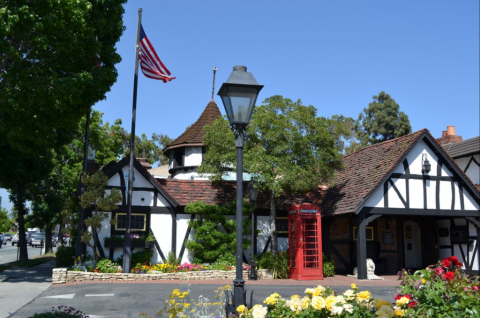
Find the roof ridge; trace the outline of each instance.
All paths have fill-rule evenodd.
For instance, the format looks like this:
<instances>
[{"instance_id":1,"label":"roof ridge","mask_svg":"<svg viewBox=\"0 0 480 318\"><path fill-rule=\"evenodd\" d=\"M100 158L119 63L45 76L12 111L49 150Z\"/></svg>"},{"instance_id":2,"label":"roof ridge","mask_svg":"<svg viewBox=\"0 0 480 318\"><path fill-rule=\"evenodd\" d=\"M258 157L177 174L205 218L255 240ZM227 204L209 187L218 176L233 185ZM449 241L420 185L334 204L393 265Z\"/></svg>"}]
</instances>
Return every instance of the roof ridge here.
<instances>
[{"instance_id":1,"label":"roof ridge","mask_svg":"<svg viewBox=\"0 0 480 318\"><path fill-rule=\"evenodd\" d=\"M162 152L168 151L171 147L183 144L187 145L192 143L199 144L203 144L203 139L205 135L203 128L207 125L212 125L213 121L222 116L220 111L215 101L211 100L207 105L200 116L194 124L193 124L187 129L178 137L168 144Z\"/></svg>"},{"instance_id":2,"label":"roof ridge","mask_svg":"<svg viewBox=\"0 0 480 318\"><path fill-rule=\"evenodd\" d=\"M387 145L391 143L397 143L402 140L407 138L411 138L413 136L411 135L420 134L423 132L429 132L428 129L424 128L420 130L415 132L395 138L391 139L381 142L371 145L369 145L359 150L345 156L342 158L346 158L348 157L366 150L369 150L374 147L378 147Z\"/></svg>"}]
</instances>

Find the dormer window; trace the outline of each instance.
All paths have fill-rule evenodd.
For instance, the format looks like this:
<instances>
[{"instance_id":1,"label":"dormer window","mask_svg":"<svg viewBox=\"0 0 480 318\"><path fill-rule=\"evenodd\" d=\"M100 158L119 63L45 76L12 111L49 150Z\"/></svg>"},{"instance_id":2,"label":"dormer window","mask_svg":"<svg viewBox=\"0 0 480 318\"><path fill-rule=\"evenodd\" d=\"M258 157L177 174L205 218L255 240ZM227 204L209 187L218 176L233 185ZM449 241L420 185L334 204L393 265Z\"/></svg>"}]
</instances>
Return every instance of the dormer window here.
<instances>
[{"instance_id":1,"label":"dormer window","mask_svg":"<svg viewBox=\"0 0 480 318\"><path fill-rule=\"evenodd\" d=\"M184 166L185 148L183 147L178 148L174 149L174 160L173 167Z\"/></svg>"}]
</instances>

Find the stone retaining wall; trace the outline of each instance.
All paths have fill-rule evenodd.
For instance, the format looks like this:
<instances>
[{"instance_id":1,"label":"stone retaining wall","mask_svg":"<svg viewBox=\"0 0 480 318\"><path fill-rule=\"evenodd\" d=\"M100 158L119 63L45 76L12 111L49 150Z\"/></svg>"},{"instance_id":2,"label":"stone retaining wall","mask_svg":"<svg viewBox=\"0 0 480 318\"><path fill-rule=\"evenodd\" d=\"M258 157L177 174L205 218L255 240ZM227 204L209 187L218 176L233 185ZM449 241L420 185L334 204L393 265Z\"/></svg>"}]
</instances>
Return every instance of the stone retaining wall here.
<instances>
[{"instance_id":1,"label":"stone retaining wall","mask_svg":"<svg viewBox=\"0 0 480 318\"><path fill-rule=\"evenodd\" d=\"M235 271L227 271L213 270L201 271L183 272L169 273L147 274L115 273L98 273L90 272L70 271L66 268L53 268L52 283L57 284L70 283L84 281L132 281L137 280L142 281L146 280L150 281L155 280L198 280L221 279L235 279L236 273ZM273 279L271 272L265 269L257 270L258 279ZM249 271L243 271L243 279L248 279Z\"/></svg>"}]
</instances>

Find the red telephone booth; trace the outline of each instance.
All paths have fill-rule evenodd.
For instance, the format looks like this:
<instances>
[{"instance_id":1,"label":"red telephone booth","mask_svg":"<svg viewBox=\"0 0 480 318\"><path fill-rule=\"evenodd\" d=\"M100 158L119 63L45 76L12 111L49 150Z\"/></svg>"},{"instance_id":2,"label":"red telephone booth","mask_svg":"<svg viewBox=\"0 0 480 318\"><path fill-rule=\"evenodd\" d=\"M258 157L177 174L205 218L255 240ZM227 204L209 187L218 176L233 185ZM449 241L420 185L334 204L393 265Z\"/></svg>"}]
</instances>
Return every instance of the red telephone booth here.
<instances>
[{"instance_id":1,"label":"red telephone booth","mask_svg":"<svg viewBox=\"0 0 480 318\"><path fill-rule=\"evenodd\" d=\"M298 280L323 280L322 244L321 235L321 219L320 210L318 206L312 204L304 203L305 204L294 205L289 208L288 223L289 247L289 256L290 278Z\"/></svg>"}]
</instances>

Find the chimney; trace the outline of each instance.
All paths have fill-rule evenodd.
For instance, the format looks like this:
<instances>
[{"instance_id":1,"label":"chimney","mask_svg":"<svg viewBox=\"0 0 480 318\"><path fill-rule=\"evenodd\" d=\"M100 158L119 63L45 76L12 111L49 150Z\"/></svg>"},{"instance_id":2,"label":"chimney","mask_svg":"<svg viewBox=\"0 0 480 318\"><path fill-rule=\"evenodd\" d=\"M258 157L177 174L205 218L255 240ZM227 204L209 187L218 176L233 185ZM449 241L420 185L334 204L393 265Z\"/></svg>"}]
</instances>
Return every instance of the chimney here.
<instances>
[{"instance_id":1,"label":"chimney","mask_svg":"<svg viewBox=\"0 0 480 318\"><path fill-rule=\"evenodd\" d=\"M443 146L448 144L455 143L463 141L463 140L462 136L457 136L455 130L455 126L451 125L453 126L447 126L447 130L446 131L442 131L442 137L437 139L436 139L439 144Z\"/></svg>"}]
</instances>

